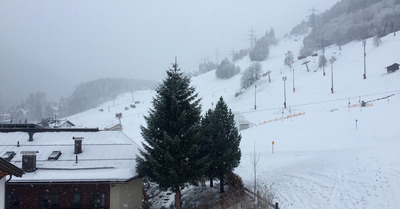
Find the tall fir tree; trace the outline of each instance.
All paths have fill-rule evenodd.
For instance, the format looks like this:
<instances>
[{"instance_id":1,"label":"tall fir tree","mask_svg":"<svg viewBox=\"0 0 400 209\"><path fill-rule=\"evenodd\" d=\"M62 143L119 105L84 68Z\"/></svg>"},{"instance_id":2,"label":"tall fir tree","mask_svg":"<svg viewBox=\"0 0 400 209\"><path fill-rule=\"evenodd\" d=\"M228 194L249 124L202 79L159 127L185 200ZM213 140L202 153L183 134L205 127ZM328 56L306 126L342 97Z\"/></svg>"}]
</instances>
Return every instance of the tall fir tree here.
<instances>
[{"instance_id":1,"label":"tall fir tree","mask_svg":"<svg viewBox=\"0 0 400 209\"><path fill-rule=\"evenodd\" d=\"M149 114L145 119L147 123L147 127L141 126L142 133L145 143L142 143L145 151L140 151L141 156L137 156L137 170L140 175L149 177L153 181L157 183L161 189L169 189L175 193L175 208L181 208L181 191L187 183L196 184L204 170L203 161L199 151L200 124L201 112L200 99L197 99L197 94L194 87L190 86L190 79L181 73L176 60L172 68L167 71L167 77L156 89L157 94L153 101L153 109L150 109Z\"/></svg>"},{"instance_id":2,"label":"tall fir tree","mask_svg":"<svg viewBox=\"0 0 400 209\"><path fill-rule=\"evenodd\" d=\"M224 175L228 173L238 166L240 162L241 156L240 145L241 137L236 126L235 125L234 116L230 109L228 111L228 107L221 96L214 110L210 116L211 122L208 131L212 132L209 134L211 141L209 145L209 163L207 175L212 175L208 177L218 177L220 181L220 193L224 193Z\"/></svg>"},{"instance_id":3,"label":"tall fir tree","mask_svg":"<svg viewBox=\"0 0 400 209\"><path fill-rule=\"evenodd\" d=\"M205 156L207 163L207 168L204 174L205 176L209 178L210 182L210 187L213 187L213 180L216 176L217 178L217 173L213 161L216 157L216 151L214 146L213 145L214 141L213 140L214 135L216 132L213 122L213 110L209 109L205 114L201 121L201 134L200 151L202 156Z\"/></svg>"}]
</instances>

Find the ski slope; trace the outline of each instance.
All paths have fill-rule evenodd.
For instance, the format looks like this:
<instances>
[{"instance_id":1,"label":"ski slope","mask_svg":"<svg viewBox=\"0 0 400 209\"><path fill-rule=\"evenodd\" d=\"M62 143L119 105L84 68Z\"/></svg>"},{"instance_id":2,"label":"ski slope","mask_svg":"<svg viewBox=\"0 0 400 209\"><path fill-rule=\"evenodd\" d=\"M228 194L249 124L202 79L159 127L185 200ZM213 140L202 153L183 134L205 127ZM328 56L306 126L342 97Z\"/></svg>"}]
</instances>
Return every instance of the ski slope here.
<instances>
[{"instance_id":1,"label":"ski slope","mask_svg":"<svg viewBox=\"0 0 400 209\"><path fill-rule=\"evenodd\" d=\"M254 179L251 156L259 156L257 167L257 181L259 186L272 187L277 201L282 208L400 208L400 130L399 126L400 106L400 72L386 73L386 67L396 62L400 64L400 37L392 34L382 38L382 45L378 47L373 46L372 39L367 40L366 53L366 71L367 79L363 79L364 67L362 42L353 42L343 46L341 51L337 46L331 46L326 49L325 57L329 60L333 55L338 60L333 64L334 94L331 93L331 65L325 68L326 76L318 67L318 57L308 57L310 71L307 72L302 59L294 62L295 90L293 93L293 72L282 64L287 50L293 50L295 57L301 46L300 38L288 38L280 41L279 45L271 47L269 59L262 63L264 72L271 71L271 83L266 76L256 82L257 87L252 86L235 98L235 94L240 88L240 74L228 80L217 79L214 71L192 78L192 82L202 99L202 111L212 108L221 95L237 117L237 124L244 123L249 124L250 128L241 131L242 138L241 145L242 156L240 166L234 170L243 178L246 185L250 188ZM141 143L140 125L145 125L144 117L152 106L151 101L156 92L149 90L122 94L112 101L105 103L94 109L70 117L67 119L81 127L98 127L102 129L119 123L115 113L123 113L122 119L123 131L137 143ZM250 61L246 58L236 63L243 71L250 65ZM284 88L283 76L287 76L286 87L287 109L283 108ZM124 109L137 100L136 108ZM367 102L365 107L361 107L361 101ZM272 154L272 141L274 141L274 151Z\"/></svg>"}]
</instances>

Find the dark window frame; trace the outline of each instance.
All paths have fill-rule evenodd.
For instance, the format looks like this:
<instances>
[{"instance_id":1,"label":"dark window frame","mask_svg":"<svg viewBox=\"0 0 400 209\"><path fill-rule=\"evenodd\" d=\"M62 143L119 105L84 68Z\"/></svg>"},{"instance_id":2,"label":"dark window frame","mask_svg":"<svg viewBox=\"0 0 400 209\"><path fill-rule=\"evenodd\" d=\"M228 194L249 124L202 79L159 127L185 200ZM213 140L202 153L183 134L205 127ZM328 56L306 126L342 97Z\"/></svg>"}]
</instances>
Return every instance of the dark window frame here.
<instances>
[{"instance_id":1,"label":"dark window frame","mask_svg":"<svg viewBox=\"0 0 400 209\"><path fill-rule=\"evenodd\" d=\"M6 195L5 204L5 209L15 209L19 208L20 203L18 195L12 194L8 194Z\"/></svg>"},{"instance_id":2,"label":"dark window frame","mask_svg":"<svg viewBox=\"0 0 400 209\"><path fill-rule=\"evenodd\" d=\"M104 192L97 192L95 193L91 193L90 198L90 209L105 209L106 207L106 193ZM97 195L97 198L94 196ZM95 201L97 202L94 202Z\"/></svg>"},{"instance_id":3,"label":"dark window frame","mask_svg":"<svg viewBox=\"0 0 400 209\"><path fill-rule=\"evenodd\" d=\"M59 195L54 193L49 193L51 194L42 194L40 197L40 208L43 209L55 209L59 208ZM47 200L47 204L46 202Z\"/></svg>"},{"instance_id":4,"label":"dark window frame","mask_svg":"<svg viewBox=\"0 0 400 209\"><path fill-rule=\"evenodd\" d=\"M82 197L81 193L73 193L72 206L72 208L76 209L81 208L82 204ZM74 198L78 197L78 200Z\"/></svg>"}]
</instances>

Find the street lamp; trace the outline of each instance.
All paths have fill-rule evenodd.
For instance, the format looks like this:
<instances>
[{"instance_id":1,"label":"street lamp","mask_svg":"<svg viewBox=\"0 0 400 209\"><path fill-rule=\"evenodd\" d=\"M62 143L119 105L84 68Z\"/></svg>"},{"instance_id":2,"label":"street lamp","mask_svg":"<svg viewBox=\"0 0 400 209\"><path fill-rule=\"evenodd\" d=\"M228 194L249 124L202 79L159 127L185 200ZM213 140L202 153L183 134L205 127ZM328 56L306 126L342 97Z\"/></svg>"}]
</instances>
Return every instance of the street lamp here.
<instances>
[{"instance_id":1,"label":"street lamp","mask_svg":"<svg viewBox=\"0 0 400 209\"><path fill-rule=\"evenodd\" d=\"M362 42L364 50L364 73L363 78L366 79L366 53L365 49L366 45L366 40L363 40Z\"/></svg>"},{"instance_id":2,"label":"street lamp","mask_svg":"<svg viewBox=\"0 0 400 209\"><path fill-rule=\"evenodd\" d=\"M293 92L295 92L295 72L294 68L292 68L293 72Z\"/></svg>"},{"instance_id":3,"label":"street lamp","mask_svg":"<svg viewBox=\"0 0 400 209\"><path fill-rule=\"evenodd\" d=\"M336 58L335 57L331 57L331 59L329 61L331 65L331 85L332 83L331 88L331 93L333 94L334 93L333 86L333 64L336 60Z\"/></svg>"},{"instance_id":4,"label":"street lamp","mask_svg":"<svg viewBox=\"0 0 400 209\"><path fill-rule=\"evenodd\" d=\"M255 101L254 110L256 110L256 91L257 85L255 85Z\"/></svg>"},{"instance_id":5,"label":"street lamp","mask_svg":"<svg viewBox=\"0 0 400 209\"><path fill-rule=\"evenodd\" d=\"M286 110L286 90L285 83L287 79L287 77L285 76L283 77L282 78L282 79L284 83L284 107Z\"/></svg>"}]
</instances>

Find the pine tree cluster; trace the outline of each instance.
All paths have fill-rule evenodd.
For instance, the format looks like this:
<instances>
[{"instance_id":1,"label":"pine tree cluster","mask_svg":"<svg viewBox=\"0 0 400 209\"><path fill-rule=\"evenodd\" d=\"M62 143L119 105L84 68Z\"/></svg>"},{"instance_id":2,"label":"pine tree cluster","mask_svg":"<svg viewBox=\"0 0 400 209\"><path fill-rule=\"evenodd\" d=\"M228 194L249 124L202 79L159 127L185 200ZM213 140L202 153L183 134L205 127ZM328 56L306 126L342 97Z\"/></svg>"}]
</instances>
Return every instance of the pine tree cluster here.
<instances>
[{"instance_id":1,"label":"pine tree cluster","mask_svg":"<svg viewBox=\"0 0 400 209\"><path fill-rule=\"evenodd\" d=\"M253 48L249 53L249 57L251 61L262 61L266 60L269 54L269 46L272 45L277 44L277 39L275 38L275 34L273 28L271 28L269 32L267 31L265 35L256 41L256 42Z\"/></svg>"},{"instance_id":2,"label":"pine tree cluster","mask_svg":"<svg viewBox=\"0 0 400 209\"><path fill-rule=\"evenodd\" d=\"M200 101L194 87L190 86L190 79L181 73L176 62L172 68L167 71L167 78L157 87L156 91L157 95L153 100L153 107L146 118L147 127L141 126L144 142L142 143L144 150L140 150L140 156L137 156L137 170L139 175L148 177L152 181L157 183L161 189L168 189L175 192L175 204L176 208L180 208L180 191L188 184L196 185L202 176L211 178L218 177L221 181L221 192L223 192L223 183L224 175L232 170L239 165L241 154L239 147L241 138L235 125L233 115L221 97L216 106L215 110L209 110L205 116L201 118L201 110Z\"/></svg>"}]
</instances>

